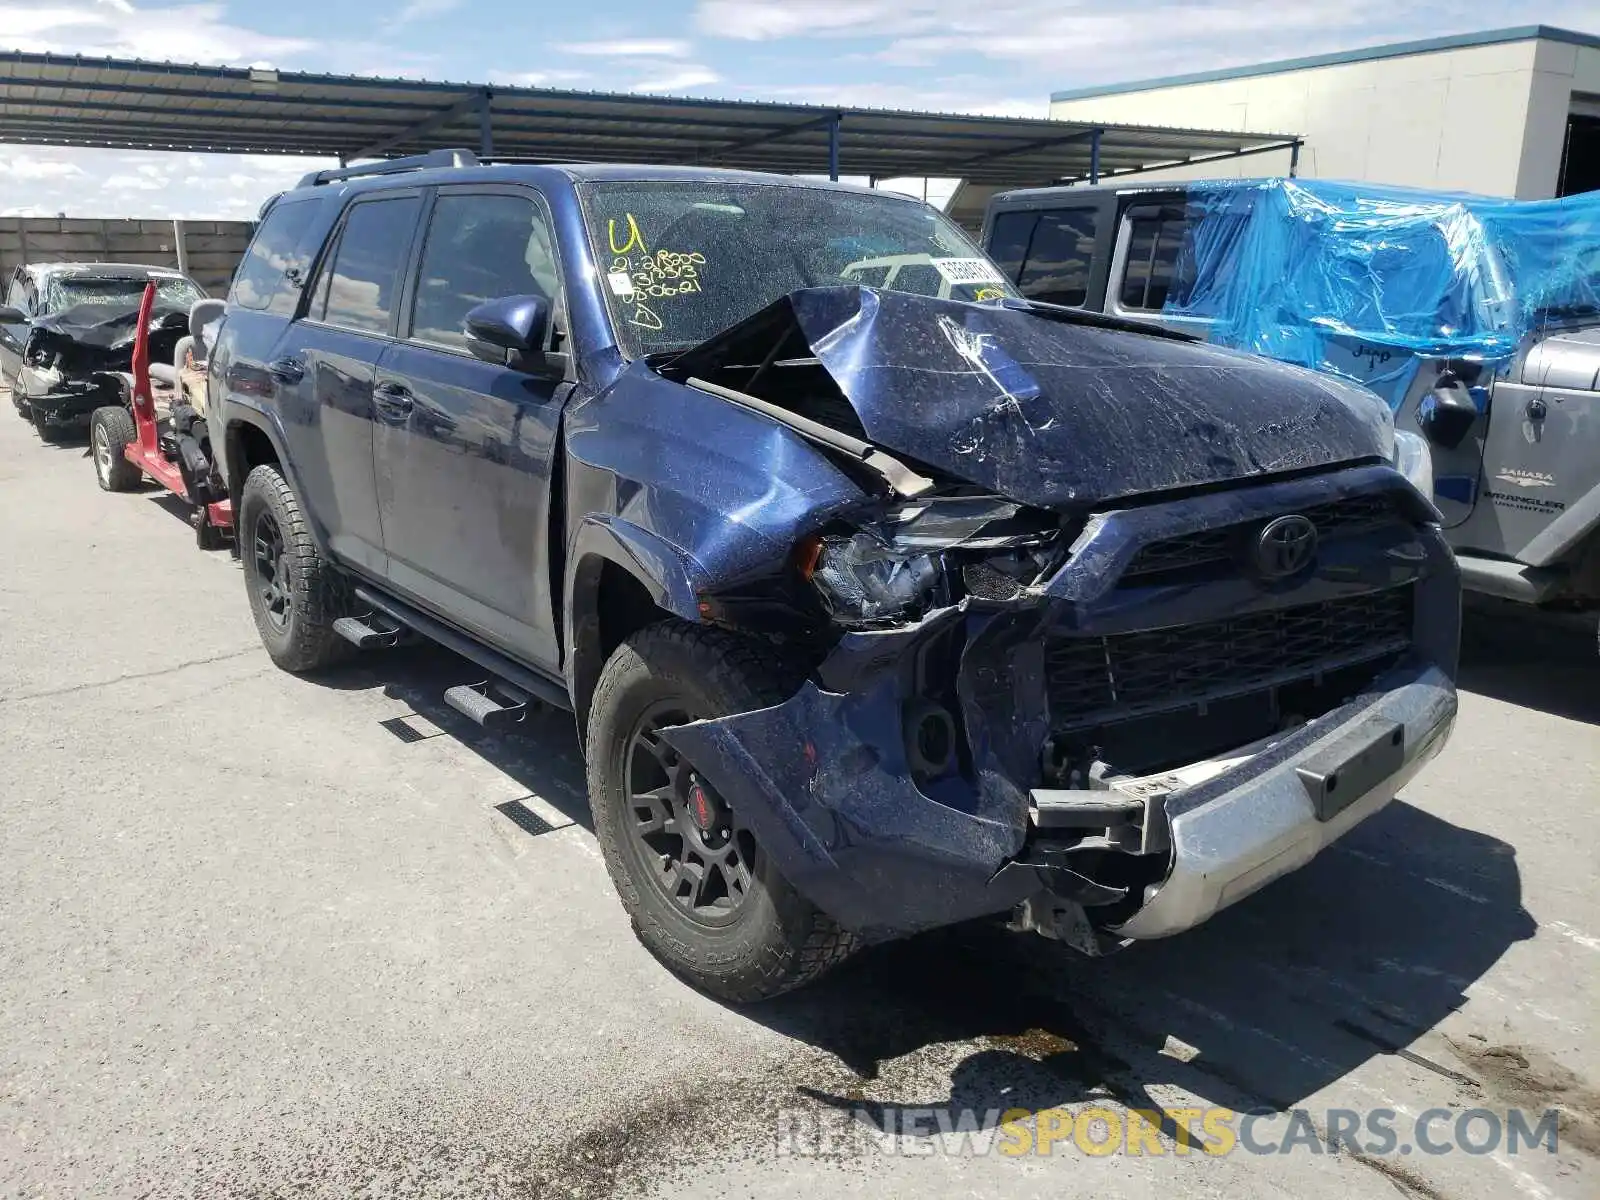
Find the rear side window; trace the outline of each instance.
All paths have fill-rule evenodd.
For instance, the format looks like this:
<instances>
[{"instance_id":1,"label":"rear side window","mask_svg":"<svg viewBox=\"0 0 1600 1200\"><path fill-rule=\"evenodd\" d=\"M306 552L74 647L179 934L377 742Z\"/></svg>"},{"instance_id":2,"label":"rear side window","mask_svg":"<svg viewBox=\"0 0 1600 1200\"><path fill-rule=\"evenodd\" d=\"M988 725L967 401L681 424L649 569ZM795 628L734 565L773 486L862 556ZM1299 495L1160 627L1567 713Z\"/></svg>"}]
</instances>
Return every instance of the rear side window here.
<instances>
[{"instance_id":1,"label":"rear side window","mask_svg":"<svg viewBox=\"0 0 1600 1200\"><path fill-rule=\"evenodd\" d=\"M421 202L417 195L359 202L350 208L330 264L325 265L307 316L354 331L376 334L388 334Z\"/></svg>"},{"instance_id":2,"label":"rear side window","mask_svg":"<svg viewBox=\"0 0 1600 1200\"><path fill-rule=\"evenodd\" d=\"M1187 219L1177 213L1146 216L1136 216L1129 221L1130 231L1120 295L1121 308L1129 310L1161 311L1171 299L1181 304L1190 288L1177 278L1178 258L1189 228Z\"/></svg>"},{"instance_id":3,"label":"rear side window","mask_svg":"<svg viewBox=\"0 0 1600 1200\"><path fill-rule=\"evenodd\" d=\"M296 253L318 207L314 200L297 203L279 203L273 206L258 229L235 275L229 302L249 309L266 310L279 290L295 297L307 264L303 256Z\"/></svg>"},{"instance_id":4,"label":"rear side window","mask_svg":"<svg viewBox=\"0 0 1600 1200\"><path fill-rule=\"evenodd\" d=\"M411 336L440 345L464 347L464 318L471 309L489 300L510 296L538 295L556 304L559 284L549 228L542 209L529 197L505 194L444 194L439 196L431 216L416 291Z\"/></svg>"},{"instance_id":5,"label":"rear side window","mask_svg":"<svg viewBox=\"0 0 1600 1200\"><path fill-rule=\"evenodd\" d=\"M995 216L989 232L987 250L990 257L1013 282L1017 282L1027 258L1029 248L1038 219L1037 211L999 213Z\"/></svg>"},{"instance_id":6,"label":"rear side window","mask_svg":"<svg viewBox=\"0 0 1600 1200\"><path fill-rule=\"evenodd\" d=\"M1019 288L1025 296L1042 302L1070 306L1082 306L1087 300L1100 214L1097 209L1079 208L1040 213L1017 279Z\"/></svg>"}]
</instances>

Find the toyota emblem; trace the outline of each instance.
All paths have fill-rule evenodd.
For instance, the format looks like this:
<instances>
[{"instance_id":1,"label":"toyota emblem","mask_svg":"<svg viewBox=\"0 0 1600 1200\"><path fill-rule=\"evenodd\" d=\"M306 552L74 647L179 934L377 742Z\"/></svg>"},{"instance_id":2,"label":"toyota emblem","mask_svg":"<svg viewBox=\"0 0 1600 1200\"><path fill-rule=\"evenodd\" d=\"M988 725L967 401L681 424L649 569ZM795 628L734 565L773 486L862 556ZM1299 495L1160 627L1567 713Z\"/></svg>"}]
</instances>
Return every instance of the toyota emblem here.
<instances>
[{"instance_id":1,"label":"toyota emblem","mask_svg":"<svg viewBox=\"0 0 1600 1200\"><path fill-rule=\"evenodd\" d=\"M1274 580L1289 577L1301 571L1314 560L1319 536L1312 520L1300 515L1290 515L1277 518L1263 527L1259 535L1255 552L1258 571L1265 578Z\"/></svg>"}]
</instances>

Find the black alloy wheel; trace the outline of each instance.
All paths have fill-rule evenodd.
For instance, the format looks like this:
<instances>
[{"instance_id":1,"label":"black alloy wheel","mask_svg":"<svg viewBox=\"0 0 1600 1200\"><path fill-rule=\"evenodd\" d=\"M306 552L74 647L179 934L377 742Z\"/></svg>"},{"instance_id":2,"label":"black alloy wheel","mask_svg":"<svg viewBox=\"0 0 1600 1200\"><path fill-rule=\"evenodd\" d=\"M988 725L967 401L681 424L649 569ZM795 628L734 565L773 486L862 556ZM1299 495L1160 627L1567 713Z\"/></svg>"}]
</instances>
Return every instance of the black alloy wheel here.
<instances>
[{"instance_id":1,"label":"black alloy wheel","mask_svg":"<svg viewBox=\"0 0 1600 1200\"><path fill-rule=\"evenodd\" d=\"M262 510L254 523L252 546L253 565L264 617L278 631L287 631L291 619L292 585L282 531L271 511Z\"/></svg>"},{"instance_id":2,"label":"black alloy wheel","mask_svg":"<svg viewBox=\"0 0 1600 1200\"><path fill-rule=\"evenodd\" d=\"M627 751L626 779L632 847L647 875L663 896L696 923L711 927L725 926L737 920L750 898L757 870L755 837L740 822L737 815L687 761L660 737L660 729L691 722L689 714L669 702L648 708L636 726Z\"/></svg>"}]
</instances>

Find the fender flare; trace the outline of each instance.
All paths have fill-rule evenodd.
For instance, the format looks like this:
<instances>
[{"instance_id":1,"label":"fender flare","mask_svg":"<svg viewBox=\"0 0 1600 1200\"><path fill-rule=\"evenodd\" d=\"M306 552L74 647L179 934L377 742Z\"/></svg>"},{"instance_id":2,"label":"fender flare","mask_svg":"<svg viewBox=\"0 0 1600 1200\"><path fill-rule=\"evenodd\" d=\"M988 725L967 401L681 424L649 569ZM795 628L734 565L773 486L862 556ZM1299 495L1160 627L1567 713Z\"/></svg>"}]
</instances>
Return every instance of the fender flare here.
<instances>
[{"instance_id":1,"label":"fender flare","mask_svg":"<svg viewBox=\"0 0 1600 1200\"><path fill-rule=\"evenodd\" d=\"M1590 537L1600 531L1600 485L1596 485L1570 505L1524 547L1519 559L1534 567L1546 567L1558 562L1578 548Z\"/></svg>"},{"instance_id":2,"label":"fender flare","mask_svg":"<svg viewBox=\"0 0 1600 1200\"><path fill-rule=\"evenodd\" d=\"M229 498L234 506L236 521L238 504L247 473L236 469L237 429L241 426L249 426L265 436L272 447L280 470L298 499L309 530L318 549L325 558L330 558L326 532L317 515L305 503L306 494L287 448L287 441L275 416L266 411L234 402L224 402L220 415L223 427L222 451L224 472ZM214 434L211 442L216 448L216 439Z\"/></svg>"},{"instance_id":3,"label":"fender flare","mask_svg":"<svg viewBox=\"0 0 1600 1200\"><path fill-rule=\"evenodd\" d=\"M622 570L644 587L656 607L686 621L700 623L699 602L701 568L689 555L656 534L622 518L591 513L580 520L570 542L563 591L563 640L567 648L566 671L569 695L581 725L585 723L588 704L603 663L591 660L587 652L599 639L597 594L603 569L608 563Z\"/></svg>"},{"instance_id":4,"label":"fender flare","mask_svg":"<svg viewBox=\"0 0 1600 1200\"><path fill-rule=\"evenodd\" d=\"M569 553L573 568L568 573L563 606L570 622L575 602L585 585L597 585L599 569L606 560L618 565L643 584L658 607L685 620L699 622L700 566L687 554L654 533L619 517L590 514L581 519Z\"/></svg>"}]
</instances>

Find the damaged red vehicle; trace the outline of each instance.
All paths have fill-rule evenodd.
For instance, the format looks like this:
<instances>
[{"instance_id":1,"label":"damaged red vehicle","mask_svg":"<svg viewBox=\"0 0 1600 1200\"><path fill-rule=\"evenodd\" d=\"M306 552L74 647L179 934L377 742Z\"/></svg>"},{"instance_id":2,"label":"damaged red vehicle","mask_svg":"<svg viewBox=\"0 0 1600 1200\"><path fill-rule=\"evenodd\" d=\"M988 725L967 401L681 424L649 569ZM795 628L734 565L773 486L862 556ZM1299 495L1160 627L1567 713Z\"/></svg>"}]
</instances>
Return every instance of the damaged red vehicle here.
<instances>
[{"instance_id":1,"label":"damaged red vehicle","mask_svg":"<svg viewBox=\"0 0 1600 1200\"><path fill-rule=\"evenodd\" d=\"M666 964L717 995L751 1001L803 984L861 944L989 915L1093 953L1186 930L1297 866L1382 806L1442 747L1454 723L1460 584L1434 508L1396 468L1389 409L1365 389L1141 324L1025 301L938 211L892 194L738 172L610 166L478 166L459 153L314 175L270 206L237 278L209 371L251 608L267 651L286 670L309 671L415 632L457 650L493 676L445 699L490 729L513 729L536 701L572 709L584 743L595 828L611 876L640 936Z\"/></svg>"}]
</instances>

